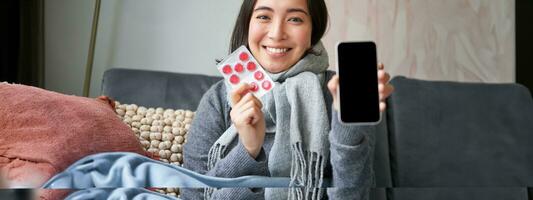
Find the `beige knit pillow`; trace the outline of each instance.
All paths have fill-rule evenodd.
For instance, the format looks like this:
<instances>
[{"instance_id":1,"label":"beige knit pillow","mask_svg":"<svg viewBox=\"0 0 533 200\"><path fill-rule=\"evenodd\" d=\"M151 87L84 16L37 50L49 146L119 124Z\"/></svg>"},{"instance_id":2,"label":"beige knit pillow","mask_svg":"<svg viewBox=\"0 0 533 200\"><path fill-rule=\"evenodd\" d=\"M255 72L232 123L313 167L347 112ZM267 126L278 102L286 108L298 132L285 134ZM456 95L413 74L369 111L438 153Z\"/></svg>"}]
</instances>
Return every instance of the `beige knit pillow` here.
<instances>
[{"instance_id":1,"label":"beige knit pillow","mask_svg":"<svg viewBox=\"0 0 533 200\"><path fill-rule=\"evenodd\" d=\"M116 114L130 127L139 139L144 149L158 156L161 161L177 165L182 167L183 161L183 146L187 139L187 133L195 113L193 111L180 109L178 110L158 108L148 108L132 104L121 104L117 101L115 101ZM155 190L158 192L176 197L179 193L179 188L165 188Z\"/></svg>"}]
</instances>

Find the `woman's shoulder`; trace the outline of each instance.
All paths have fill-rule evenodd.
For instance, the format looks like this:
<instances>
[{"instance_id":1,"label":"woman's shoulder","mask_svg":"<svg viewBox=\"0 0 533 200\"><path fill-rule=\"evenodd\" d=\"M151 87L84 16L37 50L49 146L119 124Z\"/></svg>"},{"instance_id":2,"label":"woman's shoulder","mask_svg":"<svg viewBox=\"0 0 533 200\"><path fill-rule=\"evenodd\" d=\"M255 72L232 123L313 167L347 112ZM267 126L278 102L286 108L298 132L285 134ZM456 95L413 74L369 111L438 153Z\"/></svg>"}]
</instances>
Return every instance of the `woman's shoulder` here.
<instances>
[{"instance_id":1,"label":"woman's shoulder","mask_svg":"<svg viewBox=\"0 0 533 200\"><path fill-rule=\"evenodd\" d=\"M222 79L212 85L207 90L204 94L204 99L206 96L211 97L224 97L226 94L226 85L224 85L224 80Z\"/></svg>"},{"instance_id":2,"label":"woman's shoulder","mask_svg":"<svg viewBox=\"0 0 533 200\"><path fill-rule=\"evenodd\" d=\"M215 83L208 89L204 95L222 96L225 96L226 94L226 88L224 83L224 79L222 79Z\"/></svg>"},{"instance_id":3,"label":"woman's shoulder","mask_svg":"<svg viewBox=\"0 0 533 200\"><path fill-rule=\"evenodd\" d=\"M203 104L209 104L213 106L218 106L216 107L222 106L223 108L223 105L228 104L227 99L226 86L225 88L224 80L220 80L211 86L203 95L202 99L200 103L200 107Z\"/></svg>"},{"instance_id":4,"label":"woman's shoulder","mask_svg":"<svg viewBox=\"0 0 533 200\"><path fill-rule=\"evenodd\" d=\"M214 113L218 113L223 117L226 128L231 125L231 121L229 118L229 114L231 107L227 99L226 84L225 86L224 80L220 80L214 84L207 90L202 99L197 110L200 113L204 113L207 115L213 115Z\"/></svg>"}]
</instances>

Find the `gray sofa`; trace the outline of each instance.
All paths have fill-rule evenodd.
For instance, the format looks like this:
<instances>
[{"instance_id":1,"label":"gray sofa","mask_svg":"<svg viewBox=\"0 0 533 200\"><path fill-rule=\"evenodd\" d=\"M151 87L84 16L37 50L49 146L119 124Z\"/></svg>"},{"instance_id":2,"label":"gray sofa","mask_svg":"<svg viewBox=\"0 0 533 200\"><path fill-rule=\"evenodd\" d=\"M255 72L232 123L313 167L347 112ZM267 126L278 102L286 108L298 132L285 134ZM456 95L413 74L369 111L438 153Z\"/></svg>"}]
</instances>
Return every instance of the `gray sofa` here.
<instances>
[{"instance_id":1,"label":"gray sofa","mask_svg":"<svg viewBox=\"0 0 533 200\"><path fill-rule=\"evenodd\" d=\"M533 147L533 100L527 88L517 84L491 84L417 80L403 77L396 77L391 80L396 89L388 101L388 107L381 123L377 125L374 167L376 179L376 187L372 192L372 199L466 199L513 199L520 200L533 199ZM204 92L222 77L114 68L104 72L102 94L124 103L133 103L144 106L195 110Z\"/></svg>"}]
</instances>

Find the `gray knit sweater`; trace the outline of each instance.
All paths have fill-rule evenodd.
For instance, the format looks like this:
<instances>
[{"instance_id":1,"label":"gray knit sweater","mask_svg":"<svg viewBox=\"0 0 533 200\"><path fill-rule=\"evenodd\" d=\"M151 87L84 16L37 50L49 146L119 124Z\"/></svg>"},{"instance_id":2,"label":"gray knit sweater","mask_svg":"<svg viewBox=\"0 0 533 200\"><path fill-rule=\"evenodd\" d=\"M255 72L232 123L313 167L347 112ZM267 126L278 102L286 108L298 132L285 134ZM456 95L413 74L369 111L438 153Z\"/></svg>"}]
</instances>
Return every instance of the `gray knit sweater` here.
<instances>
[{"instance_id":1,"label":"gray knit sweater","mask_svg":"<svg viewBox=\"0 0 533 200\"><path fill-rule=\"evenodd\" d=\"M226 157L220 160L212 170L207 171L208 152L212 145L231 124L230 113L231 107L227 101L226 88L222 80L211 87L202 98L188 134L188 140L184 147L184 167L200 173L218 177L236 177L250 175L269 176L268 163L268 155L273 144L275 133L266 133L263 148L256 159L251 157L240 142L236 140L229 146ZM326 171L326 178L331 179L332 187L327 189L327 198L332 199L368 199L369 191L374 183L372 166L373 160L374 126L345 125L340 123L336 112L331 109L332 97L326 86L327 81L323 86L324 96L328 111L331 115L327 116L331 123L331 130L329 135L330 145L330 161ZM264 190L260 189L238 188L224 188L213 193L213 199L264 199ZM188 200L203 200L203 189L183 188L181 198ZM327 80L333 76L333 72L327 71Z\"/></svg>"}]
</instances>

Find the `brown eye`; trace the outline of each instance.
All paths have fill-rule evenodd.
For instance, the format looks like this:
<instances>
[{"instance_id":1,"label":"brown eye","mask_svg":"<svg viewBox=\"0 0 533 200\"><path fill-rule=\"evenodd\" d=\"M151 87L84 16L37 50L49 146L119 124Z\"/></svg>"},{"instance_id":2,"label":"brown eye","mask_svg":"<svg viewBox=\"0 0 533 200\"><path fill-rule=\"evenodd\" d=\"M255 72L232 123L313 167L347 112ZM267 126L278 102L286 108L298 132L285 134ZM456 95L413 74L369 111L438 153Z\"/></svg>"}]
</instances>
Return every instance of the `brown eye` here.
<instances>
[{"instance_id":1,"label":"brown eye","mask_svg":"<svg viewBox=\"0 0 533 200\"><path fill-rule=\"evenodd\" d=\"M292 22L301 23L304 21L300 18L296 17L293 18L290 18L288 21Z\"/></svg>"},{"instance_id":2,"label":"brown eye","mask_svg":"<svg viewBox=\"0 0 533 200\"><path fill-rule=\"evenodd\" d=\"M260 15L255 18L261 20L266 20L271 19L267 16L263 15Z\"/></svg>"}]
</instances>

